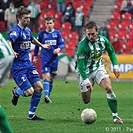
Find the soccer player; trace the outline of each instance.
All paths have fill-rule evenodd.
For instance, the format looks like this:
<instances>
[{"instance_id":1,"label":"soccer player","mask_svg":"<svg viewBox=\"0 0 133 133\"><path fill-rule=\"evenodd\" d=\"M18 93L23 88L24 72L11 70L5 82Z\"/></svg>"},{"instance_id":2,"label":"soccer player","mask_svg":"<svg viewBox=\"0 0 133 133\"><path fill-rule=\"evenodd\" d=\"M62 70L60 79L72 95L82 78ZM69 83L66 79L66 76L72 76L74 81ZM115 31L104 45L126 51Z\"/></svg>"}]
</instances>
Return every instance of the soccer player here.
<instances>
[{"instance_id":1,"label":"soccer player","mask_svg":"<svg viewBox=\"0 0 133 133\"><path fill-rule=\"evenodd\" d=\"M4 38L2 34L0 32L0 86L5 86L7 83L9 76L10 71L12 64L12 63L14 56L12 51L6 40Z\"/></svg>"},{"instance_id":2,"label":"soccer player","mask_svg":"<svg viewBox=\"0 0 133 133\"><path fill-rule=\"evenodd\" d=\"M46 103L50 103L52 102L50 98L50 94L52 90L53 84L53 80L56 75L57 75L58 61L58 54L64 47L64 41L61 34L59 30L54 29L54 18L52 17L48 17L45 19L46 29L46 30L41 31L38 36L38 40L42 43L47 44L49 44L51 48L49 49L41 49L41 55L40 53L41 61L41 69L43 80L44 96L45 96L44 100ZM34 62L37 63L37 57L39 49L39 47L37 46L35 46L34 53Z\"/></svg>"},{"instance_id":3,"label":"soccer player","mask_svg":"<svg viewBox=\"0 0 133 133\"><path fill-rule=\"evenodd\" d=\"M112 90L111 81L103 64L102 63L102 53L105 51L107 51L108 55L109 56L114 68L114 73L117 79L120 75L118 67L118 64L115 52L113 47L109 41L108 39L103 36L98 34L98 28L95 22L93 21L91 21L87 23L85 27L86 37L79 43L78 47L76 65L77 63L77 69L78 79L80 86L80 90L82 95L82 99L85 104L89 103L90 101L91 93L93 89L94 82L95 82L101 86L106 92L108 104L112 112L113 120L114 123L117 124L121 124L123 123L121 119L118 116L117 107L117 103L116 96Z\"/></svg>"},{"instance_id":4,"label":"soccer player","mask_svg":"<svg viewBox=\"0 0 133 133\"><path fill-rule=\"evenodd\" d=\"M26 96L31 96L30 106L28 115L27 119L30 120L45 120L35 115L35 112L39 103L41 96L41 92L43 88L43 87L40 81L40 77L36 68L32 63L29 58L29 55L31 44L32 43L39 46L43 48L50 48L50 46L46 44L42 44L36 39L32 36L31 31L28 27L28 26L30 23L30 9L29 11L26 7L20 6L17 11L16 16L18 23L10 32L8 35L7 41L9 44L13 52L15 57L13 61L13 64L11 69L11 73L14 80L18 86L18 88L14 88L12 91L12 103L15 107L17 104L19 96L28 97Z\"/></svg>"},{"instance_id":5,"label":"soccer player","mask_svg":"<svg viewBox=\"0 0 133 133\"><path fill-rule=\"evenodd\" d=\"M6 85L9 78L9 75L13 59L14 58L13 53L8 44L0 32L0 87L3 86L5 86ZM9 124L8 120L4 111L0 105L0 132L3 133L13 133L13 132Z\"/></svg>"}]
</instances>

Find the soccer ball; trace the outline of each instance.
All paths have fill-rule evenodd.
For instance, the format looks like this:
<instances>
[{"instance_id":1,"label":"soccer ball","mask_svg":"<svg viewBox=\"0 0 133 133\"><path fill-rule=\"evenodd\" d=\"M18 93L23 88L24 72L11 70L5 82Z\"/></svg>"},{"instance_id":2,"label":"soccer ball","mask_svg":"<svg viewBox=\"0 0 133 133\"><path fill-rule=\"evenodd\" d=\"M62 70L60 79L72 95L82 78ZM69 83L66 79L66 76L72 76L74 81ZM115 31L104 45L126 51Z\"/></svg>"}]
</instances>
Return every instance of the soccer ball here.
<instances>
[{"instance_id":1,"label":"soccer ball","mask_svg":"<svg viewBox=\"0 0 133 133\"><path fill-rule=\"evenodd\" d=\"M84 123L89 124L91 124L96 121L97 115L94 109L88 108L90 109L87 108L83 110L81 114L81 119Z\"/></svg>"}]
</instances>

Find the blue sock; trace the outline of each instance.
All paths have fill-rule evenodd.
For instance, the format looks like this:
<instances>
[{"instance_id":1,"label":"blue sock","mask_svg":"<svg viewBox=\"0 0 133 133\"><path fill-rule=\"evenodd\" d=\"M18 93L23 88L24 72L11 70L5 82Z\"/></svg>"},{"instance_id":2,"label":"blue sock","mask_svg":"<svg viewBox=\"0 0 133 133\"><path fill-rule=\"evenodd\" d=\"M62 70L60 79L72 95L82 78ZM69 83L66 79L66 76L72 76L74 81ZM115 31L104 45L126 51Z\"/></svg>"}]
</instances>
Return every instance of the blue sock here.
<instances>
[{"instance_id":1,"label":"blue sock","mask_svg":"<svg viewBox=\"0 0 133 133\"><path fill-rule=\"evenodd\" d=\"M16 95L19 95L25 97L24 90L23 90L20 88L16 88L15 91Z\"/></svg>"},{"instance_id":2,"label":"blue sock","mask_svg":"<svg viewBox=\"0 0 133 133\"><path fill-rule=\"evenodd\" d=\"M41 98L41 95L43 95L39 92L34 92L31 98L30 103L30 107L29 111L28 118L32 118L35 113L36 110L38 105Z\"/></svg>"},{"instance_id":3,"label":"blue sock","mask_svg":"<svg viewBox=\"0 0 133 133\"><path fill-rule=\"evenodd\" d=\"M49 82L50 89L49 90L49 98L50 96L51 91L52 93L53 83L53 82Z\"/></svg>"},{"instance_id":4,"label":"blue sock","mask_svg":"<svg viewBox=\"0 0 133 133\"><path fill-rule=\"evenodd\" d=\"M50 87L49 82L48 80L44 80L43 82L44 94L46 96L48 96L49 95L49 91Z\"/></svg>"}]
</instances>

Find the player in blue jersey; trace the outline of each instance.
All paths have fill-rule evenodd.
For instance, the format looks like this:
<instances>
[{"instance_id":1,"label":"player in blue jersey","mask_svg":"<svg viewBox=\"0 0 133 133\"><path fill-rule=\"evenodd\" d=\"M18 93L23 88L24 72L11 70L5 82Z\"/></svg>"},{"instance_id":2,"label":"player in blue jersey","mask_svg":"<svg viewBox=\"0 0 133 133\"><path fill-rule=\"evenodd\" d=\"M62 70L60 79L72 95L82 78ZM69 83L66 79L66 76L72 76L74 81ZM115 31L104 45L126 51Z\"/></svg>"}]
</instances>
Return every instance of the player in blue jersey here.
<instances>
[{"instance_id":1,"label":"player in blue jersey","mask_svg":"<svg viewBox=\"0 0 133 133\"><path fill-rule=\"evenodd\" d=\"M13 64L11 69L11 73L13 77L14 81L15 81L19 88L14 88L12 91L12 103L15 107L17 104L19 96L28 97L26 96L31 96L30 106L28 115L27 119L30 120L45 120L35 115L35 111L36 111L38 105L41 98L41 92L43 88L43 87L40 81L40 77L36 68L32 63L29 58L29 55L31 44L32 43L39 46L43 48L50 48L50 46L49 45L40 43L39 41L32 36L31 31L27 26L30 24L30 12L26 7L20 6L17 11L16 16L18 23L10 32L8 35L8 37L7 41L9 44L13 52L15 57L13 61Z\"/></svg>"},{"instance_id":2,"label":"player in blue jersey","mask_svg":"<svg viewBox=\"0 0 133 133\"><path fill-rule=\"evenodd\" d=\"M48 17L45 19L46 29L46 30L41 31L38 36L38 40L42 43L44 44L48 44L50 45L50 49L41 49L40 58L41 56L41 69L43 80L44 95L45 95L44 101L47 103L51 103L50 94L52 90L53 84L53 78L57 75L58 61L58 54L64 47L64 41L61 34L59 30L54 29L54 18L52 17ZM35 46L34 53L34 62L37 63L37 57L39 49L39 47L37 46Z\"/></svg>"}]
</instances>

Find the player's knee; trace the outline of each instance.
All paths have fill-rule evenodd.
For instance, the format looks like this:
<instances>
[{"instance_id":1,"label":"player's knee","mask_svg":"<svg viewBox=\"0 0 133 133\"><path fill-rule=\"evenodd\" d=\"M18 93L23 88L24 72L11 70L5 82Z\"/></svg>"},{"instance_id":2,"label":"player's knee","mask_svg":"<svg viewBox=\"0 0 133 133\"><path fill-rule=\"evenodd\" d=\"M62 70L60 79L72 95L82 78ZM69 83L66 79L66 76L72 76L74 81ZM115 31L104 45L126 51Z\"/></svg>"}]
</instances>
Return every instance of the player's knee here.
<instances>
[{"instance_id":1,"label":"player's knee","mask_svg":"<svg viewBox=\"0 0 133 133\"><path fill-rule=\"evenodd\" d=\"M110 86L108 86L105 88L106 92L107 93L111 93L112 91L112 87Z\"/></svg>"},{"instance_id":2,"label":"player's knee","mask_svg":"<svg viewBox=\"0 0 133 133\"><path fill-rule=\"evenodd\" d=\"M32 88L31 88L27 90L26 89L25 94L26 96L30 96L34 93L34 89Z\"/></svg>"},{"instance_id":3,"label":"player's knee","mask_svg":"<svg viewBox=\"0 0 133 133\"><path fill-rule=\"evenodd\" d=\"M43 86L41 85L39 86L37 86L36 91L38 92L42 92L43 88Z\"/></svg>"},{"instance_id":4,"label":"player's knee","mask_svg":"<svg viewBox=\"0 0 133 133\"><path fill-rule=\"evenodd\" d=\"M50 81L51 77L48 75L44 75L43 78L43 80L47 80Z\"/></svg>"}]
</instances>

